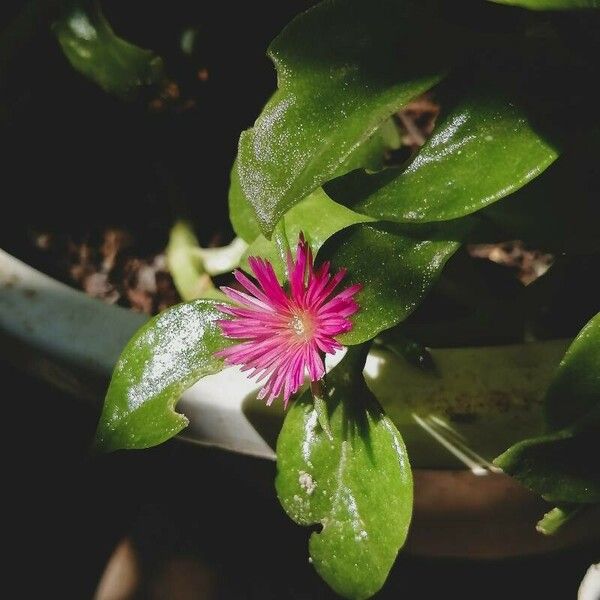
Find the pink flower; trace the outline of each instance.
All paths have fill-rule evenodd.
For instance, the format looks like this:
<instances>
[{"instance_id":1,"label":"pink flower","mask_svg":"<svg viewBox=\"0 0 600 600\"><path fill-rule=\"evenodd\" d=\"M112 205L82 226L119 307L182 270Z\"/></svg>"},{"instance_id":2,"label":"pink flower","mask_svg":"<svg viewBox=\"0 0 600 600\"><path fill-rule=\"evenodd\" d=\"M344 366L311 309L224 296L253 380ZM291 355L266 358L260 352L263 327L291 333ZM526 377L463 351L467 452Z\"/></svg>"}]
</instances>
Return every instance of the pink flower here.
<instances>
[{"instance_id":1,"label":"pink flower","mask_svg":"<svg viewBox=\"0 0 600 600\"><path fill-rule=\"evenodd\" d=\"M238 306L222 305L220 310L234 318L218 321L223 333L227 337L244 341L216 353L232 365L241 365L243 371L250 370L249 377L259 376L257 381L265 383L258 396L267 399L267 405L282 394L285 407L291 395L299 390L307 374L312 382L321 379L325 372L323 358L325 353L331 354L343 347L334 337L352 329L350 318L359 308L353 297L360 289L361 285L354 285L334 295L334 291L347 272L343 269L331 277L329 261L318 268L314 268L312 251L301 233L294 260L290 253L287 260L289 287L288 292L280 285L270 262L253 256L248 261L258 282L258 286L240 271L235 271L234 276L247 292L243 292L227 287L220 288L228 297L236 302Z\"/></svg>"}]
</instances>

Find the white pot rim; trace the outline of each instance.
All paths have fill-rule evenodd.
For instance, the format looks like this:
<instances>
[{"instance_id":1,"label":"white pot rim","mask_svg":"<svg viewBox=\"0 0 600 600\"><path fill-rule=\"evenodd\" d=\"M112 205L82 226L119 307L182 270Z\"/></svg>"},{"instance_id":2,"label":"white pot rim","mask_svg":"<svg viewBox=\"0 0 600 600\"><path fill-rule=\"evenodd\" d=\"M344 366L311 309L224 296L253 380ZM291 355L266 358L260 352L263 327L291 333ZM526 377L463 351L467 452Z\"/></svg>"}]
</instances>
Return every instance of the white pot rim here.
<instances>
[{"instance_id":1,"label":"white pot rim","mask_svg":"<svg viewBox=\"0 0 600 600\"><path fill-rule=\"evenodd\" d=\"M100 400L118 356L131 335L147 320L147 316L119 307L105 304L53 279L0 250L0 351L5 357L64 390L96 403ZM580 527L568 528L566 535L547 538L535 533L534 522L548 508L546 504L505 475L488 469L419 469L415 470L415 515L407 550L418 555L481 558L495 558L543 552L600 536L600 518L596 513L593 527L585 519ZM247 396L257 389L237 369L227 369L221 373L205 378L184 393L178 407L190 420L190 425L180 436L181 440L271 460L276 458L272 447L258 430L245 405ZM281 420L281 409L269 409L270 420ZM462 349L447 349L448 357Z\"/></svg>"}]
</instances>

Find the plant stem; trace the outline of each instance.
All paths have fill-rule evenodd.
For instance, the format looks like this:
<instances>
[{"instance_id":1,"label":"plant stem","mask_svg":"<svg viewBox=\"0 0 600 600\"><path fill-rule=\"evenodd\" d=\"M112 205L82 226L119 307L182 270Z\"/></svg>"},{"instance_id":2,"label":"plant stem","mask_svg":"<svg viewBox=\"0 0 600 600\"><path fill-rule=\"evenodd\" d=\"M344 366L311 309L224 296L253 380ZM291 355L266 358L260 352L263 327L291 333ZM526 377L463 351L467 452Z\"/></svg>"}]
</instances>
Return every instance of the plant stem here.
<instances>
[{"instance_id":1,"label":"plant stem","mask_svg":"<svg viewBox=\"0 0 600 600\"><path fill-rule=\"evenodd\" d=\"M332 433L329 424L329 418L327 404L325 398L325 392L323 382L323 380L311 381L311 392L313 397L314 407L317 413L317 418L321 427L330 440L333 439Z\"/></svg>"}]
</instances>

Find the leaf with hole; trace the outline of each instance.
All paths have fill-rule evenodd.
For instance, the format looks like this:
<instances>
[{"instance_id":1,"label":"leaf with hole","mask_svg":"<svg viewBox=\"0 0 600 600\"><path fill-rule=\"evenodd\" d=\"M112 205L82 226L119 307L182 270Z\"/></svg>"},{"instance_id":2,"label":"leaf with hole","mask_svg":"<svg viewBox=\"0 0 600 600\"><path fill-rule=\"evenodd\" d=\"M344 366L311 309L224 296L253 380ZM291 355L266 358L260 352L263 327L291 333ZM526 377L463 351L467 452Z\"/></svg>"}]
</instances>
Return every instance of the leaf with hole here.
<instances>
[{"instance_id":1,"label":"leaf with hole","mask_svg":"<svg viewBox=\"0 0 600 600\"><path fill-rule=\"evenodd\" d=\"M310 393L306 393L289 408L277 444L277 469L276 488L279 499L286 512L296 523L308 526L321 523L322 531L310 534L309 551L315 569L335 591L343 597L357 600L370 597L381 588L407 535L412 513L412 476L404 444L394 425L381 411L365 383L361 373L366 353L365 348L349 349L347 356L327 377L328 392L326 402L332 439L321 429Z\"/></svg>"},{"instance_id":2,"label":"leaf with hole","mask_svg":"<svg viewBox=\"0 0 600 600\"><path fill-rule=\"evenodd\" d=\"M183 415L175 412L174 407L181 394L202 377L218 372L224 367L224 362L213 354L231 343L223 337L216 321L225 317L218 309L216 302L209 300L196 300L171 307L152 319L136 332L123 351L115 367L106 397L96 434L95 446L102 451L113 451L119 449L136 449L154 446L174 436L186 426L189 420Z\"/></svg>"}]
</instances>

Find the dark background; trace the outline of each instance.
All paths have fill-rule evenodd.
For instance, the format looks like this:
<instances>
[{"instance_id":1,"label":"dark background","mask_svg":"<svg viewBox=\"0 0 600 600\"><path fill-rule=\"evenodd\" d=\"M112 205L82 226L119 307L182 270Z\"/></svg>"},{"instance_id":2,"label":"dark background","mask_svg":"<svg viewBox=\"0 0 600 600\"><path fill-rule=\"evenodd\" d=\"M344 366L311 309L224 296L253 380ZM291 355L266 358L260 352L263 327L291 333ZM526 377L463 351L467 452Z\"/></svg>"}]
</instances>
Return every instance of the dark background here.
<instances>
[{"instance_id":1,"label":"dark background","mask_svg":"<svg viewBox=\"0 0 600 600\"><path fill-rule=\"evenodd\" d=\"M2 542L10 562L4 562L7 580L16 582L15 598L55 597L66 598L90 598L111 552L124 536L131 535L147 587L141 589L140 598L254 599L259 600L334 598L307 560L308 530L292 524L279 506L274 491L274 463L172 441L148 451L121 452L94 459L87 458L87 448L95 428L96 410L53 390L5 364L0 364L0 378L4 391L4 496L6 500ZM598 558L597 545L539 557L516 560L478 562L414 558L401 553L380 598L525 598L562 599L575 598L578 585L589 565ZM171 589L165 596L156 590L169 562L177 559L193 566L178 575L198 584L191 595L176 594L178 578L171 573ZM207 572L215 596L202 592Z\"/></svg>"},{"instance_id":2,"label":"dark background","mask_svg":"<svg viewBox=\"0 0 600 600\"><path fill-rule=\"evenodd\" d=\"M84 236L110 225L129 228L137 237L137 245L149 252L163 248L175 211L184 211L194 220L201 242L209 241L217 223L224 241L231 233L227 224L226 189L240 131L250 125L276 84L272 66L264 55L265 46L292 16L310 3L300 1L231 3L104 1L105 14L118 34L163 56L170 76L178 83L182 98L194 98L197 108L183 111L179 105L148 115L149 96L127 106L72 71L51 34L42 26L32 42L15 48L9 62L0 57L0 146L3 155L2 204L6 212L0 222L0 246L52 273L52 267L31 243L31 231L42 229ZM277 503L273 488L274 464L174 442L147 451L122 453L91 459L86 454L97 420L97 409L52 390L4 362L0 365L4 410L2 429L5 507L3 525L5 585L17 584L10 597L90 598L108 558L121 538L129 534L139 554L143 573L150 586L170 557L187 557L210 573L220 598L332 598L307 561L307 531L292 524ZM591 547L539 558L480 563L419 559L401 555L381 597L436 598L573 598L585 570L598 555ZM192 57L182 58L179 48L180 33L191 21L197 26L199 43ZM10 23L24 3L4 1L0 7L0 23ZM198 80L198 68L208 69L208 81ZM155 597L147 586L139 597Z\"/></svg>"}]
</instances>

